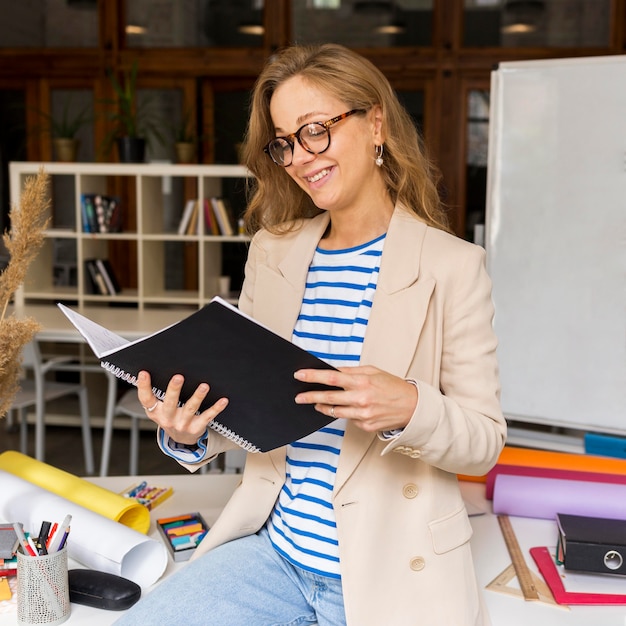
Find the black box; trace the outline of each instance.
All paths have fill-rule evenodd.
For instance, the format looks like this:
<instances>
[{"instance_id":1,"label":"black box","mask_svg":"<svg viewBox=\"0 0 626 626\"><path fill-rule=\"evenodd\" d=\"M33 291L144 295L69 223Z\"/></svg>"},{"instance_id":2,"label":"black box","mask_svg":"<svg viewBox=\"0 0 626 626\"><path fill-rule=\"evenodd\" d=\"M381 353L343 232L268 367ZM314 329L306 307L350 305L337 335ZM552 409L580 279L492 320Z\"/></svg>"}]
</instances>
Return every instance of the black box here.
<instances>
[{"instance_id":1,"label":"black box","mask_svg":"<svg viewBox=\"0 0 626 626\"><path fill-rule=\"evenodd\" d=\"M610 574L626 575L626 520L609 519L557 513L558 536L557 560L563 564L565 569L579 571Z\"/></svg>"},{"instance_id":2,"label":"black box","mask_svg":"<svg viewBox=\"0 0 626 626\"><path fill-rule=\"evenodd\" d=\"M179 562L188 560L194 552L197 546L209 530L209 527L199 512L193 512L171 517L157 519L157 527L169 551L172 558L175 562Z\"/></svg>"}]
</instances>

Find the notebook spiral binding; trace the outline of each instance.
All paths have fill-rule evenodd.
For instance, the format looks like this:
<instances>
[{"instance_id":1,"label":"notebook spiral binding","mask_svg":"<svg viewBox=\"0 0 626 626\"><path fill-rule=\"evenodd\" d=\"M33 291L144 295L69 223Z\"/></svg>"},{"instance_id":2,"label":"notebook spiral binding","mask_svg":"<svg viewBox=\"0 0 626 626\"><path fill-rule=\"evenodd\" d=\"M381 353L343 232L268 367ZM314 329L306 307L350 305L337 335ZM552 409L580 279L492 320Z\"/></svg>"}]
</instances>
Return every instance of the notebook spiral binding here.
<instances>
[{"instance_id":1,"label":"notebook spiral binding","mask_svg":"<svg viewBox=\"0 0 626 626\"><path fill-rule=\"evenodd\" d=\"M214 419L209 424L210 427L218 433L237 444L245 450L252 453L257 453L261 451L259 448L244 438L238 435L228 428Z\"/></svg>"},{"instance_id":2,"label":"notebook spiral binding","mask_svg":"<svg viewBox=\"0 0 626 626\"><path fill-rule=\"evenodd\" d=\"M261 451L259 448L224 425L213 420L208 424L213 430L241 447L248 452L257 453ZM115 377L125 381L137 387L137 377L106 361L102 361L101 366L108 371L112 373ZM158 399L162 401L165 395L163 391L153 387L153 392Z\"/></svg>"}]
</instances>

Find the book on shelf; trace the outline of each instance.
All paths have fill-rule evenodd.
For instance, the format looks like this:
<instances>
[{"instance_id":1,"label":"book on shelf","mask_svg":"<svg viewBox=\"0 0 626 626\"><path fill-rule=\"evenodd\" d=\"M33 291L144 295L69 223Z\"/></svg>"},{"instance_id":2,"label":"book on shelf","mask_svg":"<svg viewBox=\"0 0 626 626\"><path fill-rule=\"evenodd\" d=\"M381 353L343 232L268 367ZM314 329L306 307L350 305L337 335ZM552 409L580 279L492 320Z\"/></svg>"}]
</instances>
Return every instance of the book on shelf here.
<instances>
[{"instance_id":1,"label":"book on shelf","mask_svg":"<svg viewBox=\"0 0 626 626\"><path fill-rule=\"evenodd\" d=\"M303 391L330 387L297 381L292 374L302 368L333 369L330 365L273 332L219 297L215 297L210 303L182 320L142 339L130 342L62 304L57 305L83 336L105 369L132 384L136 384L138 373L144 369L150 373L154 394L162 400L172 375L181 374L186 378L180 396L181 403L187 401L201 382L210 384L210 390L198 411L203 411L223 396L229 399L228 405L208 426L250 452L266 452L299 439L330 423L333 419L316 411L312 405L295 403L295 396Z\"/></svg>"},{"instance_id":2,"label":"book on shelf","mask_svg":"<svg viewBox=\"0 0 626 626\"><path fill-rule=\"evenodd\" d=\"M121 292L121 287L114 271L108 259L93 258L85 260L86 272L91 285L91 292L95 294L104 295L115 295Z\"/></svg>"},{"instance_id":3,"label":"book on shelf","mask_svg":"<svg viewBox=\"0 0 626 626\"><path fill-rule=\"evenodd\" d=\"M198 201L191 199L186 202L183 210L177 231L179 235L183 235L187 233L187 230L195 207Z\"/></svg>"},{"instance_id":4,"label":"book on shelf","mask_svg":"<svg viewBox=\"0 0 626 626\"><path fill-rule=\"evenodd\" d=\"M98 269L103 276L109 295L115 295L121 292L121 287L114 271L108 259L97 259L96 262Z\"/></svg>"},{"instance_id":5,"label":"book on shelf","mask_svg":"<svg viewBox=\"0 0 626 626\"><path fill-rule=\"evenodd\" d=\"M199 233L200 225L199 214L200 208L199 201L195 199L189 222L186 229L185 234L190 235L194 235Z\"/></svg>"},{"instance_id":6,"label":"book on shelf","mask_svg":"<svg viewBox=\"0 0 626 626\"><path fill-rule=\"evenodd\" d=\"M212 197L211 201L215 218L219 227L220 234L226 236L231 236L235 234L235 232L227 205L223 198L216 197Z\"/></svg>"},{"instance_id":7,"label":"book on shelf","mask_svg":"<svg viewBox=\"0 0 626 626\"><path fill-rule=\"evenodd\" d=\"M89 288L88 289L89 293L100 295L108 295L108 291L103 277L100 273L95 259L86 259L84 263L86 270L86 277Z\"/></svg>"},{"instance_id":8,"label":"book on shelf","mask_svg":"<svg viewBox=\"0 0 626 626\"><path fill-rule=\"evenodd\" d=\"M119 199L117 197L100 194L82 194L81 199L81 208L83 227L83 232L94 233L109 233L120 232L121 228L121 212Z\"/></svg>"},{"instance_id":9,"label":"book on shelf","mask_svg":"<svg viewBox=\"0 0 626 626\"><path fill-rule=\"evenodd\" d=\"M205 233L210 235L214 235L216 236L220 234L219 227L213 212L212 201L211 203L210 199L205 198L203 202L204 209L205 227Z\"/></svg>"},{"instance_id":10,"label":"book on shelf","mask_svg":"<svg viewBox=\"0 0 626 626\"><path fill-rule=\"evenodd\" d=\"M81 204L82 226L83 232L89 233L93 232L97 232L97 222L95 214L95 208L92 195L84 194L81 197Z\"/></svg>"}]
</instances>

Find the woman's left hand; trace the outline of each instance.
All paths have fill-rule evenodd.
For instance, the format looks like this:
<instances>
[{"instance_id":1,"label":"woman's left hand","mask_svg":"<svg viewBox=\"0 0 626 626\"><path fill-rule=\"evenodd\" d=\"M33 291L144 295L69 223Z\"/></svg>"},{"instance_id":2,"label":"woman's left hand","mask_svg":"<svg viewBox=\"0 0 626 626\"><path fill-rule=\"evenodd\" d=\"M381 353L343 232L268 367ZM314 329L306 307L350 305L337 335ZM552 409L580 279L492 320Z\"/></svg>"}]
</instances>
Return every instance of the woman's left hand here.
<instances>
[{"instance_id":1,"label":"woman's left hand","mask_svg":"<svg viewBox=\"0 0 626 626\"><path fill-rule=\"evenodd\" d=\"M313 369L298 370L293 376L298 380L309 383L319 383L341 389L309 391L298 394L294 400L299 404L314 404L316 410L331 417L353 420L356 425L368 432L392 430L405 427L411 419L418 402L418 392L416 386L399 377L390 374L372 366L344 367L337 370Z\"/></svg>"}]
</instances>

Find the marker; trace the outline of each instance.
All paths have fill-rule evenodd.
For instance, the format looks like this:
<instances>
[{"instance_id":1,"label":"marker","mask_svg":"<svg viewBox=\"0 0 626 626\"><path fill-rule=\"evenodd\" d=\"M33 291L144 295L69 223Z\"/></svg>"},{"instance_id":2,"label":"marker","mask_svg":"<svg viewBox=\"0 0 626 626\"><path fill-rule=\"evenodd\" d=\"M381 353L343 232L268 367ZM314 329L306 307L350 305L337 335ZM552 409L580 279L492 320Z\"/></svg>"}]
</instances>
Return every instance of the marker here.
<instances>
[{"instance_id":1,"label":"marker","mask_svg":"<svg viewBox=\"0 0 626 626\"><path fill-rule=\"evenodd\" d=\"M51 522L47 521L43 521L41 525L38 537L39 551L39 555L47 555L47 545L46 545L51 526Z\"/></svg>"},{"instance_id":2,"label":"marker","mask_svg":"<svg viewBox=\"0 0 626 626\"><path fill-rule=\"evenodd\" d=\"M24 551L24 554L32 556L36 556L36 552L30 546L24 534L22 527L20 523L16 522L13 525L15 531L18 537L18 539Z\"/></svg>"},{"instance_id":3,"label":"marker","mask_svg":"<svg viewBox=\"0 0 626 626\"><path fill-rule=\"evenodd\" d=\"M58 523L54 522L51 528L46 541L46 548L48 549L56 532L58 528Z\"/></svg>"}]
</instances>

